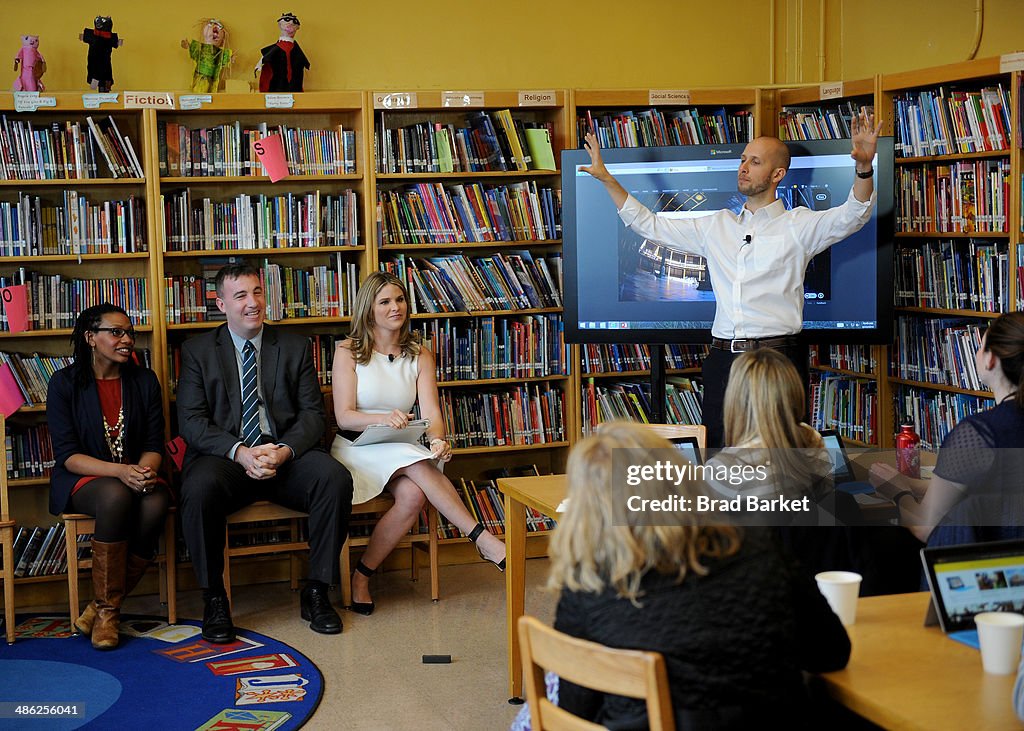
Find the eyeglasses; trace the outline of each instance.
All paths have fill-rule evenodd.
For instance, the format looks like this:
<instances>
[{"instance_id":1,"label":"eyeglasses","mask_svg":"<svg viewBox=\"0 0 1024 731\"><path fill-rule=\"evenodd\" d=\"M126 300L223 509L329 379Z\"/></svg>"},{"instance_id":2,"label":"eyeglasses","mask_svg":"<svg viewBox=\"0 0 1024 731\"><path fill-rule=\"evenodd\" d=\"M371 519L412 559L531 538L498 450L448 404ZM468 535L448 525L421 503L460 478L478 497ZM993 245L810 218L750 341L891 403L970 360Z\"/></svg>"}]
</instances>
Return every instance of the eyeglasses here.
<instances>
[{"instance_id":1,"label":"eyeglasses","mask_svg":"<svg viewBox=\"0 0 1024 731\"><path fill-rule=\"evenodd\" d=\"M135 340L137 336L135 329L132 327L126 329L118 327L97 327L92 329L95 332L109 332L115 339L119 339L126 335L131 339Z\"/></svg>"}]
</instances>

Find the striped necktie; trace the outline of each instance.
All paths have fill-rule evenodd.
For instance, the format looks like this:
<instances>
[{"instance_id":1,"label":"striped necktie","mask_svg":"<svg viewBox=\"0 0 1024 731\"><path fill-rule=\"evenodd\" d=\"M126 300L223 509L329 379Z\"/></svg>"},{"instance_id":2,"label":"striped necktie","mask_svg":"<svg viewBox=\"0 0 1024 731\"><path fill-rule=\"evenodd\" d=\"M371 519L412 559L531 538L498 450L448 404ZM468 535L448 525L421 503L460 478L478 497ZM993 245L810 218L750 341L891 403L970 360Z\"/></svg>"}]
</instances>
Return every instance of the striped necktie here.
<instances>
[{"instance_id":1,"label":"striped necktie","mask_svg":"<svg viewBox=\"0 0 1024 731\"><path fill-rule=\"evenodd\" d=\"M260 443L261 431L258 409L257 367L256 350L251 341L247 341L243 349L242 366L242 442L250 448Z\"/></svg>"}]
</instances>

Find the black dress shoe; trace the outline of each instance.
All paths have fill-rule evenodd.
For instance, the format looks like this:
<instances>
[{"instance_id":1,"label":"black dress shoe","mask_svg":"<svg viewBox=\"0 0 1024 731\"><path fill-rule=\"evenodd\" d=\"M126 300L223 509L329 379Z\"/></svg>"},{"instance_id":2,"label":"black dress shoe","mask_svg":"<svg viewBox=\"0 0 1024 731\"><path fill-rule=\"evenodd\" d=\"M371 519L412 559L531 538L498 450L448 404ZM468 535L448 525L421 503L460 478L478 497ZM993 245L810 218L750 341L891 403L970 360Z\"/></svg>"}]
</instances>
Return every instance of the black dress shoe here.
<instances>
[{"instance_id":1,"label":"black dress shoe","mask_svg":"<svg viewBox=\"0 0 1024 731\"><path fill-rule=\"evenodd\" d=\"M302 619L310 622L310 627L313 631L323 634L338 634L342 632L342 622L340 617L331 605L326 588L314 585L308 585L302 589L300 601Z\"/></svg>"},{"instance_id":2,"label":"black dress shoe","mask_svg":"<svg viewBox=\"0 0 1024 731\"><path fill-rule=\"evenodd\" d=\"M202 632L202 638L208 642L220 644L233 642L235 638L235 633L230 614L229 603L226 595L221 594L204 600L204 614Z\"/></svg>"},{"instance_id":3,"label":"black dress shoe","mask_svg":"<svg viewBox=\"0 0 1024 731\"><path fill-rule=\"evenodd\" d=\"M375 609L375 602L357 602L353 600L348 608L354 612L366 616L371 615ZM368 578L372 577L376 573L376 569L368 569L361 559L355 566L355 571Z\"/></svg>"}]
</instances>

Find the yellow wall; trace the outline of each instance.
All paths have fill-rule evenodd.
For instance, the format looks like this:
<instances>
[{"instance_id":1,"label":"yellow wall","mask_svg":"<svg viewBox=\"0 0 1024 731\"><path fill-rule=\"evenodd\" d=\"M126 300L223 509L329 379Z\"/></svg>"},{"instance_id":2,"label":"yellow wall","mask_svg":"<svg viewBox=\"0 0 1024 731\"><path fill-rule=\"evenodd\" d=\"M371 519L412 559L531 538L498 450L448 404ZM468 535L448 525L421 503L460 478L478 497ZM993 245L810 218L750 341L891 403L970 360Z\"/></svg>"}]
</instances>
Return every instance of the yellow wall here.
<instances>
[{"instance_id":1,"label":"yellow wall","mask_svg":"<svg viewBox=\"0 0 1024 731\"><path fill-rule=\"evenodd\" d=\"M100 9L113 15L114 27L126 44L113 54L115 89L183 89L191 80L191 64L179 40L194 37L193 23L205 14L213 14L225 23L238 58L232 77L249 79L260 48L277 39L276 19L284 8L295 13L304 24L296 38L312 62L306 89L378 88L665 87L708 85L751 85L763 80L770 47L767 32L756 33L736 47L732 20L723 18L715 4L662 0L588 0L584 3L486 2L479 0L388 0L384 2L283 2L279 0L236 2L183 0L86 3L56 0L3 4L8 27L7 56L14 58L21 33L38 33L48 68L44 81L50 90L84 90L86 47L76 37ZM763 0L731 0L729 10L752 18L756 26L767 28L769 5Z\"/></svg>"},{"instance_id":2,"label":"yellow wall","mask_svg":"<svg viewBox=\"0 0 1024 731\"><path fill-rule=\"evenodd\" d=\"M84 90L86 47L76 39L98 9L110 13L126 45L114 53L115 89L184 89L191 76L191 64L179 40L196 36L195 21L209 13L226 23L237 59L232 78L249 80L260 47L276 39L276 19L283 8L295 12L305 24L297 38L313 63L306 89L445 88L598 88L724 86L821 81L821 11L824 7L824 79L850 79L965 60L971 48L976 23L973 0L732 0L716 4L679 0L590 0L584 3L494 3L477 0L388 0L384 2L283 2L276 0L229 2L108 0L98 4L60 0L6 1L7 57L16 54L22 33L38 33L49 70L43 80L49 90ZM985 31L978 58L1023 48L1024 4L1021 0L985 0ZM773 70L770 60L773 4L775 46ZM2 85L7 89L15 77L12 70Z\"/></svg>"}]
</instances>

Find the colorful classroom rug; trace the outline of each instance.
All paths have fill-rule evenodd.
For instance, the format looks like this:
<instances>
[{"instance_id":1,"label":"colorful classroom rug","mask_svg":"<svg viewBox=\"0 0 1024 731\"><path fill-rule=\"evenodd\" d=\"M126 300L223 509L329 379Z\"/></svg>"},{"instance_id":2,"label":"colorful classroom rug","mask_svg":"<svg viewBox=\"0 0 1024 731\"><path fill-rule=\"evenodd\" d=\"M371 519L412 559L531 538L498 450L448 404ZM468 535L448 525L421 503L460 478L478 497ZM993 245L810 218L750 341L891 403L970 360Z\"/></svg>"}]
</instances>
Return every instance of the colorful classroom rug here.
<instances>
[{"instance_id":1,"label":"colorful classroom rug","mask_svg":"<svg viewBox=\"0 0 1024 731\"><path fill-rule=\"evenodd\" d=\"M9 645L0 640L0 729L169 729L283 731L300 728L314 713L323 692L323 679L316 665L295 649L269 637L239 627L237 642L223 646L202 641L199 621L186 619L173 626L158 618L127 615L122 619L120 648L107 652L94 650L87 637L72 635L67 616L18 616L16 643Z\"/></svg>"}]
</instances>

